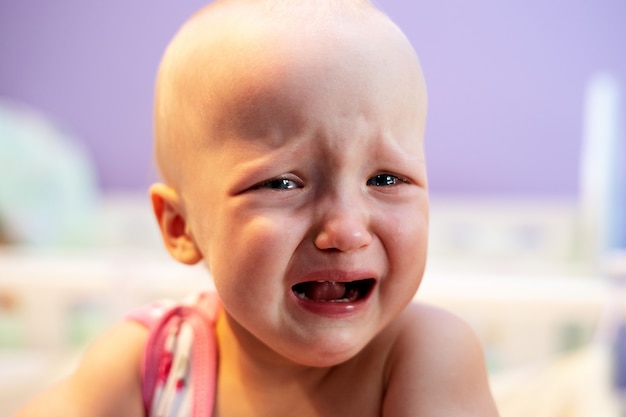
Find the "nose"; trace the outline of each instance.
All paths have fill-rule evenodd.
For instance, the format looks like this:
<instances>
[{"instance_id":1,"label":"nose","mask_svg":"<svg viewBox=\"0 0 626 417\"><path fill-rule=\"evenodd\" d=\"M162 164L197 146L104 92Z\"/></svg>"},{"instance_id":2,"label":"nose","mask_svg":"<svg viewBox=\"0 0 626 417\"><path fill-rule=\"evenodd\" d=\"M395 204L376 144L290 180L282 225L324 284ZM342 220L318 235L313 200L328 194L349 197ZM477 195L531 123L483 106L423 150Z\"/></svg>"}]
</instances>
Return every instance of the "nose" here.
<instances>
[{"instance_id":1,"label":"nose","mask_svg":"<svg viewBox=\"0 0 626 417\"><path fill-rule=\"evenodd\" d=\"M320 227L315 237L315 246L321 250L335 250L347 252L359 249L368 246L373 240L372 234L368 226L368 216L365 210L355 202L344 202L329 204L324 211L321 221Z\"/></svg>"}]
</instances>

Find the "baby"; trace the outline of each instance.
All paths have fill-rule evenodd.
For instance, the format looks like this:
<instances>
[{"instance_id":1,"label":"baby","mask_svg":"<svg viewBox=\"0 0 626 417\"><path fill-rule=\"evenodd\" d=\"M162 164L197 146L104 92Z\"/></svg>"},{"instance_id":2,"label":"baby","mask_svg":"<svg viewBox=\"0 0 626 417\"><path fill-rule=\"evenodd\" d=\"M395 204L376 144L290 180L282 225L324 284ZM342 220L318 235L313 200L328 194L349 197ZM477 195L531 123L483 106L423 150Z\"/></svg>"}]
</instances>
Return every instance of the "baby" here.
<instances>
[{"instance_id":1,"label":"baby","mask_svg":"<svg viewBox=\"0 0 626 417\"><path fill-rule=\"evenodd\" d=\"M396 416L496 416L480 345L468 326L448 312L412 301L423 275L426 260L429 204L423 140L426 111L426 89L418 60L404 34L385 16L364 0L218 0L199 11L183 26L166 50L158 75L155 110L155 154L164 181L149 190L164 243L172 257L185 264L205 263L211 273L219 299L210 331L214 335L218 357L210 389L193 386L193 401L210 401L212 416ZM116 325L90 348L74 374L30 403L19 416L142 416L147 414L142 398L146 375L157 370L141 368L151 331L134 319ZM186 398L181 415L189 415L198 408Z\"/></svg>"}]
</instances>

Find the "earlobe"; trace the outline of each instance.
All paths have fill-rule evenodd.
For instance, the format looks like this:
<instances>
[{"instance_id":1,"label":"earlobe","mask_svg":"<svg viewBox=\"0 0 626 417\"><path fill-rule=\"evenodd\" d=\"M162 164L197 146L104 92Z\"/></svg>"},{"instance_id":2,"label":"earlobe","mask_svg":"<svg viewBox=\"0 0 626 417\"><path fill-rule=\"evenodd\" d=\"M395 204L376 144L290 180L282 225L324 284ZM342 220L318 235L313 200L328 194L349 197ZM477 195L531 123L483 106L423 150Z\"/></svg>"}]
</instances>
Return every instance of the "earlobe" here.
<instances>
[{"instance_id":1,"label":"earlobe","mask_svg":"<svg viewBox=\"0 0 626 417\"><path fill-rule=\"evenodd\" d=\"M173 258L182 263L191 265L197 263L202 259L202 255L197 247L189 230L184 214L181 209L181 204L177 192L172 188L162 183L158 183L151 186L149 191L154 213L156 217L161 233L166 248Z\"/></svg>"}]
</instances>

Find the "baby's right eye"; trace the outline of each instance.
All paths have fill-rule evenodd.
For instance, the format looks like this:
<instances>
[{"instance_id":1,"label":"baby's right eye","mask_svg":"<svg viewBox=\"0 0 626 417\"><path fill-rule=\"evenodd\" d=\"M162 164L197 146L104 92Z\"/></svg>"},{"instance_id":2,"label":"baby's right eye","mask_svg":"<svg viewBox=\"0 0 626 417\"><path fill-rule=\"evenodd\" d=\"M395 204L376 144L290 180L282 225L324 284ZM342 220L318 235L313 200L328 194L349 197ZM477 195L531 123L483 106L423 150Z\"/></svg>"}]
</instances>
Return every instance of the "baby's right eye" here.
<instances>
[{"instance_id":1,"label":"baby's right eye","mask_svg":"<svg viewBox=\"0 0 626 417\"><path fill-rule=\"evenodd\" d=\"M253 189L262 189L285 190L291 189L300 188L300 184L293 180L286 178L281 177L279 178L275 178L261 183L253 187Z\"/></svg>"}]
</instances>

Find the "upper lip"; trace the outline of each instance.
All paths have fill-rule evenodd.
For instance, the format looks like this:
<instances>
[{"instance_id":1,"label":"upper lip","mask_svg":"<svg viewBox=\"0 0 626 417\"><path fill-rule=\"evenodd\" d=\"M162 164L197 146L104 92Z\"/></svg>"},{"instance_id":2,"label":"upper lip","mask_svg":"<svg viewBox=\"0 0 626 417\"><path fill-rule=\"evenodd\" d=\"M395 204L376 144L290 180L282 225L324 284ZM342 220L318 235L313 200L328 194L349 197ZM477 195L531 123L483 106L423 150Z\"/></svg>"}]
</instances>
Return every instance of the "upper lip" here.
<instances>
[{"instance_id":1,"label":"upper lip","mask_svg":"<svg viewBox=\"0 0 626 417\"><path fill-rule=\"evenodd\" d=\"M328 269L326 270L319 270L311 272L299 277L298 281L291 284L293 285L305 282L321 281L334 282L341 282L345 283L368 279L374 279L378 281L377 274L370 270L354 270L332 269Z\"/></svg>"}]
</instances>

